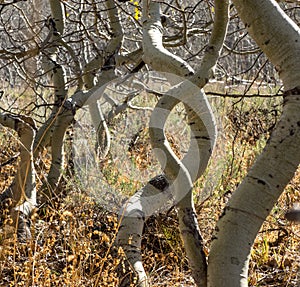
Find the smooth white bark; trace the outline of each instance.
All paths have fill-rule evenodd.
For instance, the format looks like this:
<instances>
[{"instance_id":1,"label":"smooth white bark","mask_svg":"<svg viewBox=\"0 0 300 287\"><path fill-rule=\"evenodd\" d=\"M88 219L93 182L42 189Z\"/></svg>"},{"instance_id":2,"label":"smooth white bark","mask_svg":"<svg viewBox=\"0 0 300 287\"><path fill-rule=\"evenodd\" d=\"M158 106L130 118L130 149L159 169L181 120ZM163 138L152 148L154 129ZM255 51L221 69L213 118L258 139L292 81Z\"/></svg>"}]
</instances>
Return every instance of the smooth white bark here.
<instances>
[{"instance_id":1,"label":"smooth white bark","mask_svg":"<svg viewBox=\"0 0 300 287\"><path fill-rule=\"evenodd\" d=\"M198 286L206 286L206 260L202 248L202 242L192 201L192 183L202 175L206 167L215 143L216 129L213 115L204 93L199 88L203 87L207 81L212 69L216 63L226 33L228 18L228 1L217 1L216 8L217 8L216 19L217 25L223 25L214 27L208 50L201 67L194 77L190 77L191 81L185 81L170 89L164 97L160 100L151 117L150 132L152 144L157 153L157 157L164 168L165 175L159 176L151 180L143 189L139 191L127 202L122 213L122 221L117 240L124 250L139 279L139 286L148 286L149 282L141 261L141 240L144 221L146 217L152 214L170 200L175 199L177 205L181 232L190 262L194 279ZM181 75L189 76L194 73L185 61L179 60L168 52L162 45L162 37L160 23L159 4L151 2L148 8L148 1L144 1L143 11L145 16L143 45L144 49L144 61L155 69L161 71L166 71ZM191 129L191 138L190 147L182 162L176 157L169 146L164 133L164 125L171 110L178 102L184 102L187 112ZM152 13L151 17L147 17L147 12Z\"/></svg>"},{"instance_id":2,"label":"smooth white bark","mask_svg":"<svg viewBox=\"0 0 300 287\"><path fill-rule=\"evenodd\" d=\"M272 0L259 1L243 0L244 1L238 0L233 2L238 11L239 15L244 23L249 33L257 43L261 49L267 56L274 65L280 77L284 83L285 90L289 90L294 88L299 85L299 79L300 67L297 60L300 52L299 33L300 28L287 16L276 1Z\"/></svg>"},{"instance_id":3,"label":"smooth white bark","mask_svg":"<svg viewBox=\"0 0 300 287\"><path fill-rule=\"evenodd\" d=\"M45 123L39 129L35 138L34 145L34 157L37 157L44 148L50 144L54 126L59 108L62 104L66 98L67 94L66 86L65 81L65 72L63 67L57 63L57 56L59 52L60 41L64 31L64 16L62 3L58 0L49 0L51 11L51 15L52 17L49 21L50 36L48 45L50 44L50 48L46 49L42 57L42 66L44 70L48 74L54 88L55 100L54 108L52 110L51 114Z\"/></svg>"},{"instance_id":4,"label":"smooth white bark","mask_svg":"<svg viewBox=\"0 0 300 287\"><path fill-rule=\"evenodd\" d=\"M60 66L53 70L53 79L56 95L59 100L59 109L55 110L47 122L49 124L39 133L44 137L52 133L51 149L52 155L51 166L48 175L47 182L42 189L43 196L42 201L48 200L56 195L55 190L60 179L64 168L64 153L63 149L65 132L72 122L74 118L76 111L84 105L89 105L91 116L96 130L100 132L103 128L106 136L105 147L102 147L102 152L101 156L105 156L108 152L110 140L109 131L104 118L96 102L99 99L104 88L107 83L115 78L114 67L115 69L115 61L114 59L118 52L122 42L123 33L119 20L118 11L113 0L105 1L113 35L107 45L103 55L97 56L90 62L85 67L83 79L88 92L84 93L80 91L76 92L75 95L66 100L65 85L63 70ZM59 33L58 35L54 33L58 38L63 32L63 27L64 19L62 15L62 4L56 5L54 0L51 6L52 17L55 19L55 27ZM102 70L99 80L95 82L95 72L101 68ZM41 144L43 140L37 141ZM55 49L55 53L59 52Z\"/></svg>"},{"instance_id":5,"label":"smooth white bark","mask_svg":"<svg viewBox=\"0 0 300 287\"><path fill-rule=\"evenodd\" d=\"M42 56L42 66L44 71L49 75L49 79L54 89L54 93L55 97L54 104L51 114L44 124L40 127L35 138L34 145L34 157L37 157L42 150L47 146L50 145L53 128L59 108L67 96L67 92L65 84L65 72L64 68L56 63L57 54L59 53L58 44L61 38L61 33L57 33L55 29L54 24L50 24L49 29L50 29L49 34L50 35L49 40L50 41L45 44L49 45L50 42L50 48L44 50L47 52ZM60 4L55 10L57 11L59 7L61 8ZM60 15L60 13L57 14Z\"/></svg>"},{"instance_id":6,"label":"smooth white bark","mask_svg":"<svg viewBox=\"0 0 300 287\"><path fill-rule=\"evenodd\" d=\"M20 160L15 178L10 187L7 188L0 196L0 203L7 199L12 199L11 214L13 221L13 225L18 228L17 232L19 237L26 239L31 237L27 223L26 225L27 220L33 211L36 205L36 196L35 173L33 162L33 141L35 134L35 125L32 119L24 116L17 117L7 114L0 114L0 124L16 131L20 139Z\"/></svg>"},{"instance_id":7,"label":"smooth white bark","mask_svg":"<svg viewBox=\"0 0 300 287\"><path fill-rule=\"evenodd\" d=\"M300 106L300 65L299 61L300 47L300 30L284 13L275 1L245 0L233 0L235 5L242 20L245 24L251 35L276 67L285 85L284 105L282 115L266 146L245 178L234 193L230 201L218 223L216 229L215 238L212 243L209 259L208 278L209 282L208 286L216 287L220 286L245 287L249 285L247 279L251 247L261 226L287 184L292 178L300 163L300 116L299 112Z\"/></svg>"},{"instance_id":8,"label":"smooth white bark","mask_svg":"<svg viewBox=\"0 0 300 287\"><path fill-rule=\"evenodd\" d=\"M192 272L192 274L197 286L206 286L206 276L207 268L205 255L203 251L202 240L200 233L194 208L192 195L193 183L189 170L186 167L177 157L171 149L164 133L164 126L172 109L166 108L167 103L172 101L169 96L164 96L158 103L151 116L150 125L149 129L152 146L160 163L164 168L164 172L174 194L175 201L178 211L179 227L184 244L186 252ZM179 91L178 95L184 95L180 100L184 102L190 118L193 109L202 108L202 101L192 101L194 105L190 105L189 101L184 99L187 94L193 100L197 94L188 92L191 88L183 85ZM212 145L206 157L199 157L200 151L191 152L193 158L192 162L196 162L206 166L213 147ZM204 138L197 135L192 134L192 141L201 138L210 143L214 144L214 139L205 134ZM202 113L195 113L193 110L193 117L194 123L201 122L201 119ZM212 127L204 127L204 131L212 130ZM192 173L199 175L199 167ZM198 86L195 90L198 91Z\"/></svg>"},{"instance_id":9,"label":"smooth white bark","mask_svg":"<svg viewBox=\"0 0 300 287\"><path fill-rule=\"evenodd\" d=\"M44 69L50 73L55 95L55 105L50 116L44 125L40 129L35 140L34 149L35 157L50 141L52 158L50 168L46 182L41 189L41 200L43 202L52 198L54 194L53 193L60 179L62 168L63 170L63 144L64 134L67 127L68 121L63 113L66 102L67 93L65 81L65 72L63 67L57 63L57 58L59 51L59 43L64 31L64 15L62 3L58 0L49 0L51 11L51 17L49 21L49 28L52 33L50 41L52 45L48 52L49 54L43 56L43 63Z\"/></svg>"},{"instance_id":10,"label":"smooth white bark","mask_svg":"<svg viewBox=\"0 0 300 287\"><path fill-rule=\"evenodd\" d=\"M155 70L163 72L171 73L185 77L193 75L194 71L191 66L187 64L184 60L165 49L162 42L163 28L161 22L160 4L153 1L143 1L147 3L145 3L143 9L149 12L147 13L143 12L143 50L144 54L142 59L148 64Z\"/></svg>"},{"instance_id":11,"label":"smooth white bark","mask_svg":"<svg viewBox=\"0 0 300 287\"><path fill-rule=\"evenodd\" d=\"M100 86L102 81L104 85L109 81L105 78L108 74L103 72L107 71L116 66L116 58L123 41L123 30L120 21L119 16L119 12L113 0L106 0L105 3L110 24L111 32L112 36L110 40L105 48L102 55L98 55L94 58L85 66L84 71L84 81L86 89L91 89L94 85ZM97 152L101 158L105 158L107 155L110 148L110 132L100 107L97 103L90 100L89 103L89 110L94 127L97 132L97 137L96 148L100 150ZM95 74L98 69L102 69L103 71L97 84ZM111 74L109 80L113 80L116 76Z\"/></svg>"},{"instance_id":12,"label":"smooth white bark","mask_svg":"<svg viewBox=\"0 0 300 287\"><path fill-rule=\"evenodd\" d=\"M232 286L243 287L248 286L248 266L251 248L259 229L279 197L285 187L294 175L298 167L300 159L299 151L300 137L299 116L300 100L300 96L292 96L286 99L282 117L278 124L262 154L258 157L255 163L243 181L233 195L217 225L215 237L211 247L211 251L209 257L209 266L208 270L209 286Z\"/></svg>"},{"instance_id":13,"label":"smooth white bark","mask_svg":"<svg viewBox=\"0 0 300 287\"><path fill-rule=\"evenodd\" d=\"M200 87L203 88L210 78L212 78L214 74L215 67L221 52L226 34L229 18L229 0L214 0L215 4L214 9L215 13L213 30L210 37L208 45L206 47L204 55L199 68L196 71L195 75L191 77L191 81L196 84Z\"/></svg>"}]
</instances>

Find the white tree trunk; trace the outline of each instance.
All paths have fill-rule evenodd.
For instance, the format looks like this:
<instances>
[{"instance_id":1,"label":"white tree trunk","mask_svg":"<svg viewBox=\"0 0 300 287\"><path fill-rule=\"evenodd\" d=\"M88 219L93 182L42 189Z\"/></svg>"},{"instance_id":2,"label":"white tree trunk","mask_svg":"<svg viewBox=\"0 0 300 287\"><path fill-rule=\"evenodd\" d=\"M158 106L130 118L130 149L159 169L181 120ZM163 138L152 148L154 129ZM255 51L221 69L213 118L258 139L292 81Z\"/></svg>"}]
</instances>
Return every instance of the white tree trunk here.
<instances>
[{"instance_id":1,"label":"white tree trunk","mask_svg":"<svg viewBox=\"0 0 300 287\"><path fill-rule=\"evenodd\" d=\"M125 205L121 213L122 221L118 235L117 241L123 248L139 279L139 287L148 286L149 282L141 261L141 244L142 232L145 218L163 206L171 198L175 198L177 206L181 232L194 277L197 286L206 286L206 260L202 245L202 241L198 226L192 198L192 190L193 182L201 176L206 168L215 143L216 133L214 118L206 97L201 88L205 85L218 58L226 34L228 18L228 1L216 1L216 22L208 48L201 67L195 76L190 77L191 81L185 81L170 89L157 105L151 117L150 130L150 136L153 147L157 152L157 156L164 169L165 174L154 178L141 190L136 193ZM187 63L172 54L163 47L161 30L159 4L147 1L143 1L144 21L143 43L144 53L144 61L158 71L164 71L182 76L190 76L194 73ZM182 162L176 157L169 146L164 133L164 125L170 112L178 102L184 102L187 112L191 129L191 140L189 149Z\"/></svg>"},{"instance_id":2,"label":"white tree trunk","mask_svg":"<svg viewBox=\"0 0 300 287\"><path fill-rule=\"evenodd\" d=\"M49 28L52 33L50 41L52 42L53 46L48 50L48 54L43 56L43 64L44 70L50 73L50 77L53 83L55 98L55 105L49 118L46 122L40 129L37 135L34 146L35 150L34 151L36 157L42 149L48 144L51 143L51 154L52 156L50 169L48 175L47 181L41 189L41 201L44 202L52 198L54 190L60 178L63 162L63 144L64 134L66 127L62 126L61 130L59 125L65 125L68 121L62 121L60 118L63 113L64 107L63 107L66 103L67 92L65 82L65 72L63 67L57 63L57 56L59 52L59 43L64 32L64 16L62 3L58 0L49 0L51 11L51 18L49 21Z\"/></svg>"},{"instance_id":3,"label":"white tree trunk","mask_svg":"<svg viewBox=\"0 0 300 287\"><path fill-rule=\"evenodd\" d=\"M189 149L182 162L176 160L176 157L169 154L165 173L169 176L161 175L154 178L144 187L126 202L123 209L120 213L122 220L118 234L117 243L123 247L128 259L139 278L139 286L149 286L149 282L141 261L141 246L142 232L145 219L154 214L157 210L162 208L167 205L170 201L176 202L181 210L180 213L181 228L195 231L192 236L198 240L191 240L188 233L183 232L185 240L190 251L188 254L195 272L200 269L206 271L206 266L200 267L200 262L204 263L205 257L201 255L202 249L196 249L195 246L200 247L202 243L196 220L190 221L195 218L193 208L193 204L190 197L192 184L204 171L206 167L215 143L216 128L209 104L205 96L198 87L194 85L189 81L185 82L173 88L167 92L173 95L171 100L166 97L161 101L167 100L162 104L165 113L171 110L178 102L182 101L189 109L189 115L190 119L189 124L191 128L191 141ZM160 123L151 121L150 126L150 130L156 130L160 135L152 135L154 142L161 142L163 129L161 126L165 121L164 116L153 113L152 119L162 119ZM162 167L166 163L164 154L159 154L158 157L161 161ZM162 146L154 145L157 151L162 151L166 149ZM175 175L180 172L174 183L175 177L170 178L170 173ZM195 276L195 280L203 278L206 280L206 275L202 276ZM193 226L188 227L188 223L193 223ZM161 113L158 106L156 112ZM168 146L168 152L173 153ZM183 221L185 216L189 221ZM193 258L195 250L197 256ZM191 244L187 244L188 240Z\"/></svg>"},{"instance_id":4,"label":"white tree trunk","mask_svg":"<svg viewBox=\"0 0 300 287\"><path fill-rule=\"evenodd\" d=\"M191 66L179 57L173 54L164 48L162 41L163 28L162 27L161 21L160 4L153 1L143 0L143 8L145 11L143 14L143 51L144 53L143 60L148 64L154 69L158 71L164 72L171 73L185 77L193 75L194 71Z\"/></svg>"},{"instance_id":5,"label":"white tree trunk","mask_svg":"<svg viewBox=\"0 0 300 287\"><path fill-rule=\"evenodd\" d=\"M49 169L47 184L43 187L41 191L42 195L42 202L46 201L57 195L55 192L57 185L62 174L63 166L63 157L64 159L63 150L65 132L70 125L74 119L77 110L81 108L86 105L96 102L101 97L107 83L113 79L115 74L114 69L112 70L103 71L101 80L98 85L94 86L93 88L86 92L81 91L77 91L74 95L66 100L58 112L53 130L52 143L52 158L50 170Z\"/></svg>"},{"instance_id":6,"label":"white tree trunk","mask_svg":"<svg viewBox=\"0 0 300 287\"><path fill-rule=\"evenodd\" d=\"M225 286L238 287L244 287L248 286L247 276L251 247L262 224L286 186L293 176L300 162L300 75L300 30L284 13L275 1L269 0L262 1L258 0L233 0L240 16L252 36L260 47L276 67L284 84L285 88L283 113L265 148L243 181L236 190L218 223L216 229L215 238L212 243L209 259L208 276L208 286L217 287Z\"/></svg>"},{"instance_id":7,"label":"white tree trunk","mask_svg":"<svg viewBox=\"0 0 300 287\"><path fill-rule=\"evenodd\" d=\"M118 16L118 11L113 0L106 0L105 2L113 35L108 44L102 56L96 56L91 62L86 65L83 78L86 87L89 91L86 93L79 91L73 96L66 100L66 94L64 76L63 71L60 66L53 70L53 79L56 95L59 95L60 107L52 115L46 125L45 132L42 129L40 133L44 138L51 130L51 145L52 157L51 166L48 175L48 180L42 189L42 202L46 201L56 195L55 190L61 177L64 166L64 152L63 152L65 132L72 122L74 118L77 109L88 104L90 109L93 122L97 132L100 126L104 128L106 133L107 138L109 138L109 132L103 116L95 103L100 97L100 92L107 83L115 78L114 67L115 69L115 57L118 52L122 42L123 33L120 24ZM63 33L64 21L62 6L59 1L50 0L52 16L55 22L55 27L59 33L57 38ZM97 84L94 80L95 73L100 67L103 71ZM107 140L104 154L109 146L109 140ZM59 51L54 50L53 55Z\"/></svg>"},{"instance_id":8,"label":"white tree trunk","mask_svg":"<svg viewBox=\"0 0 300 287\"><path fill-rule=\"evenodd\" d=\"M27 239L31 237L28 222L30 216L36 205L36 197L35 174L33 163L33 141L35 134L35 125L32 119L24 116L17 117L7 114L0 114L0 124L9 128L13 129L17 132L20 139L20 162L18 166L16 175L10 187L0 194L0 203L7 199L12 199L11 212L14 226L18 228L17 232L19 239Z\"/></svg>"},{"instance_id":9,"label":"white tree trunk","mask_svg":"<svg viewBox=\"0 0 300 287\"><path fill-rule=\"evenodd\" d=\"M186 81L184 86L182 83L175 94L174 88L158 102L151 116L150 125L149 129L152 146L161 165L164 169L164 173L170 185L170 190L172 191L178 211L179 227L194 280L198 286L206 286L206 274L207 270L206 257L203 251L202 238L200 233L194 208L192 195L193 181L188 169L189 162L186 163L187 167L181 162L173 152L166 139L164 131L164 127L173 105L168 108L168 104L174 102L171 95L180 95L180 100L184 103L190 119L193 119L193 123L198 129L195 135L192 131L191 141L196 143L200 140L206 144L200 146L203 149L197 150L191 144L188 154L192 156L191 162L197 162L199 165L196 170L191 171L193 175L200 175L199 169L203 172L207 164L214 145L214 140L215 134L209 135L206 131L211 131L215 129L210 125L206 126L208 121L203 122L203 118L210 118L210 114L206 117L202 114L203 104L203 98L201 102L198 97L199 91L198 87L194 85L194 92L190 92L193 88L190 82ZM209 149L203 147L207 147L207 143L211 144ZM196 124L201 123L202 129ZM203 157L199 156L202 152ZM204 155L205 151L208 154Z\"/></svg>"},{"instance_id":10,"label":"white tree trunk","mask_svg":"<svg viewBox=\"0 0 300 287\"><path fill-rule=\"evenodd\" d=\"M106 0L105 3L110 23L111 32L112 36L102 55L98 55L89 62L86 65L84 69L84 81L86 89L91 89L96 83L95 73L100 67L104 72L116 66L116 57L122 44L123 38L123 30L120 21L119 16L119 12L113 0ZM89 110L94 127L97 133L97 137L96 148L100 150L97 152L101 158L105 158L107 155L110 148L110 133L106 122L100 107L96 102L89 101ZM102 81L104 85L108 82L107 79L101 79L102 74L100 77L100 82ZM114 79L116 75L111 75L110 81ZM101 85L101 83L97 83L97 87ZM104 135L105 139L102 139Z\"/></svg>"},{"instance_id":11,"label":"white tree trunk","mask_svg":"<svg viewBox=\"0 0 300 287\"><path fill-rule=\"evenodd\" d=\"M51 10L51 14L52 18L49 21L50 36L49 42L53 45L46 49L42 57L42 66L45 73L48 73L53 85L55 97L55 105L50 116L40 129L39 129L35 138L34 145L34 157L37 157L44 147L50 144L51 138L53 132L53 128L59 108L66 98L67 94L65 83L65 72L63 67L57 63L57 55L59 52L58 46L64 31L64 16L63 9L62 5L59 0L49 0Z\"/></svg>"}]
</instances>

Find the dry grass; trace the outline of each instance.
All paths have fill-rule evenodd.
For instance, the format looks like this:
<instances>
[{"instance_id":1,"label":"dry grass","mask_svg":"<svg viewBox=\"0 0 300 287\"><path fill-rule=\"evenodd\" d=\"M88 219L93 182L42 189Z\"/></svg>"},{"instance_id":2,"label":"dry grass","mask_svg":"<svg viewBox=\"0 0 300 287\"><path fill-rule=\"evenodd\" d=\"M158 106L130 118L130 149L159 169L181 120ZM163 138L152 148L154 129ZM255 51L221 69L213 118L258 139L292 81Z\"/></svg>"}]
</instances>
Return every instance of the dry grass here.
<instances>
[{"instance_id":1,"label":"dry grass","mask_svg":"<svg viewBox=\"0 0 300 287\"><path fill-rule=\"evenodd\" d=\"M71 286L119 286L126 277L131 276L121 250L117 250L113 245L119 223L117 215L108 211L86 194L73 178L66 178L61 188L66 190L68 195L38 211L32 218L33 239L26 243L18 243L15 238L5 238L5 228L1 229L0 246L0 286ZM215 101L214 105L218 110L222 126L219 142L211 164L216 180L208 187L200 181L195 186L195 198L200 228L205 241L206 252L209 253L211 236L216 222L224 206L260 151L275 122L271 110L277 109L280 114L280 103L275 101L267 102L257 101L256 105L246 101L233 105L233 101L225 100ZM300 227L284 220L284 213L295 202L300 201L300 170L284 192L260 231L253 247L249 278L249 286L299 286L300 266L299 246L300 238ZM142 245L145 265L154 286L194 286L181 243L175 210L171 210L166 214L158 214L147 219ZM150 164L149 145L146 131L142 130L137 141L128 149L135 162L136 166L143 170ZM18 146L12 135L2 130L0 140L0 163L4 163L17 154ZM111 177L111 183L125 192L132 193L137 186L123 178L113 169L106 174ZM1 167L0 182L1 191L10 184L15 172L16 160ZM206 201L202 202L199 195L205 188ZM178 139L171 137L174 148L178 146ZM211 178L211 172L207 172L206 177ZM105 168L110 168L108 163Z\"/></svg>"}]
</instances>

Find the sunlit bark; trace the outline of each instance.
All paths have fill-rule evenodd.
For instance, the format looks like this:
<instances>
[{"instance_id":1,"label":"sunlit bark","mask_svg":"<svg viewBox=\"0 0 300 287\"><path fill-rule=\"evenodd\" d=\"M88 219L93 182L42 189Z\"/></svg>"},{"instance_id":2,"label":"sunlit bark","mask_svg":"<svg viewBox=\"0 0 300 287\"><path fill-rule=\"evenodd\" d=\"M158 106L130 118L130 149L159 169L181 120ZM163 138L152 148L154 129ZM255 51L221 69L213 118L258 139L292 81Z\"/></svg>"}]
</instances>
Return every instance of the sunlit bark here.
<instances>
[{"instance_id":1,"label":"sunlit bark","mask_svg":"<svg viewBox=\"0 0 300 287\"><path fill-rule=\"evenodd\" d=\"M64 16L62 3L58 0L49 0L51 11L51 17L49 21L49 28L52 33L50 43L52 44L48 51L43 57L43 67L49 74L53 84L55 96L55 105L50 116L43 126L40 129L35 140L35 156L37 156L40 151L49 144L51 145L51 154L52 156L50 169L48 174L47 181L41 189L42 201L48 200L53 197L53 192L60 178L63 165L63 145L64 133L68 123L65 118L62 122L61 116L64 109L65 102L67 95L65 80L65 72L63 67L57 63L57 59L59 51L59 42L64 32Z\"/></svg>"},{"instance_id":2,"label":"sunlit bark","mask_svg":"<svg viewBox=\"0 0 300 287\"><path fill-rule=\"evenodd\" d=\"M272 208L297 169L300 161L300 117L299 113L300 107L300 65L299 61L300 47L300 28L288 18L275 1L245 0L233 0L235 5L242 20L253 38L276 67L285 87L284 104L282 115L266 146L245 178L234 193L230 201L218 223L216 229L215 238L212 244L209 259L208 277L210 286L216 287L221 286L243 287L248 286L247 276L251 247L260 228Z\"/></svg>"},{"instance_id":3,"label":"sunlit bark","mask_svg":"<svg viewBox=\"0 0 300 287\"><path fill-rule=\"evenodd\" d=\"M143 50L144 54L143 57L144 61L148 64L154 69L158 71L176 74L185 77L193 75L194 71L190 65L179 57L171 53L171 52L164 48L162 41L163 28L161 23L161 19L160 4L153 1L143 0L143 8L146 13L143 13Z\"/></svg>"},{"instance_id":4,"label":"sunlit bark","mask_svg":"<svg viewBox=\"0 0 300 287\"><path fill-rule=\"evenodd\" d=\"M115 61L114 59L118 52L122 42L123 33L118 18L118 12L113 0L105 1L113 35L107 45L103 55L97 56L85 66L83 81L88 92L84 93L80 90L73 96L66 100L65 85L63 71L59 65L53 72L53 80L57 97L60 101L59 107L54 110L48 121L49 125L45 125L40 132L43 136L52 135L51 147L52 157L51 167L48 174L47 181L42 190L42 201L46 201L56 195L55 190L62 174L64 166L64 156L63 152L64 142L64 137L67 129L71 124L74 119L76 111L84 105L89 105L91 116L95 127L97 131L104 129L107 140L105 147L101 151L101 156L105 156L109 147L109 132L101 111L96 103L100 96L101 87L106 85L107 83L115 78L114 67L115 69ZM57 6L54 2L51 6L52 16L55 22L55 26L59 35L63 33L63 24L64 20L61 5ZM99 80L95 80L95 73L98 69L102 69ZM55 53L59 52L55 49Z\"/></svg>"},{"instance_id":5,"label":"sunlit bark","mask_svg":"<svg viewBox=\"0 0 300 287\"><path fill-rule=\"evenodd\" d=\"M33 163L33 141L35 134L35 125L32 119L24 116L17 117L7 114L0 114L0 124L16 131L20 140L20 160L14 180L10 186L4 192L0 194L0 204L9 199L12 200L11 209L11 213L13 221L13 225L17 228L17 234L20 239L27 239L31 237L28 221L36 205L36 197L35 174Z\"/></svg>"},{"instance_id":6,"label":"sunlit bark","mask_svg":"<svg viewBox=\"0 0 300 287\"><path fill-rule=\"evenodd\" d=\"M202 241L192 200L192 192L193 182L202 175L206 167L215 143L216 133L214 118L206 97L201 88L205 85L218 58L226 33L228 18L228 1L216 1L216 23L208 46L207 53L204 57L202 64L195 76L190 77L190 81L185 81L171 88L162 98L157 105L152 115L149 130L153 147L157 152L157 156L162 166L165 166L164 175L160 175L149 181L147 185L135 194L126 204L121 212L122 220L117 240L124 250L139 279L139 286L148 286L150 283L144 270L141 258L141 244L142 232L145 219L161 207L164 203L173 198L178 208L179 224L192 271L197 286L206 286L206 259L203 250ZM144 6L144 11L149 11L150 17L144 16L144 36L143 40L144 54L144 61L158 71L166 71L180 75L190 76L194 73L187 63L173 55L162 46L162 38L159 9L159 4L151 2L149 6ZM167 142L164 132L164 125L171 110L179 101L185 104L191 130L191 138L190 147L182 162L175 156ZM148 5L148 1L144 1L144 5Z\"/></svg>"},{"instance_id":7,"label":"sunlit bark","mask_svg":"<svg viewBox=\"0 0 300 287\"><path fill-rule=\"evenodd\" d=\"M91 89L95 85L99 85L99 83L96 83L95 72L100 69L104 70L104 71L116 66L116 58L118 54L120 48L122 44L123 36L123 30L120 21L119 16L119 12L113 0L106 0L105 3L110 23L111 34L111 38L104 51L102 55L98 55L89 62L86 65L84 69L84 81L86 89ZM105 158L110 148L110 133L106 122L100 107L96 102L89 101L89 110L94 127L97 132L97 139L96 148L98 149L98 153L101 158ZM110 80L112 80L116 77L113 74ZM101 75L99 80L103 82ZM107 80L104 81L106 84Z\"/></svg>"}]
</instances>

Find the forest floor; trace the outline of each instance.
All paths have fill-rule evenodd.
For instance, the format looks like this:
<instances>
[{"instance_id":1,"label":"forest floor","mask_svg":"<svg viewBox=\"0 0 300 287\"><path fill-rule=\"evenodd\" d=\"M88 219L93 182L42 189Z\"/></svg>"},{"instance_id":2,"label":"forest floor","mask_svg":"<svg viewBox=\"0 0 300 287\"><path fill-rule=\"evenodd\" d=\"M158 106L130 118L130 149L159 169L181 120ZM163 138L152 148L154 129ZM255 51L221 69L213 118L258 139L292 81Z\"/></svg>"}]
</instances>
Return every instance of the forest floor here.
<instances>
[{"instance_id":1,"label":"forest floor","mask_svg":"<svg viewBox=\"0 0 300 287\"><path fill-rule=\"evenodd\" d=\"M122 250L115 248L114 243L120 220L115 212L106 208L70 173L66 172L58 189L61 193L57 200L42 207L31 217L32 240L25 243L18 243L14 236L7 236L11 229L7 226L8 218L2 218L4 224L0 231L0 286L26 286L30 287L79 286L119 286L125 277L130 276ZM225 205L264 145L280 114L281 104L279 100L271 100L243 101L224 99L212 102L223 125L211 164L210 170L195 185L194 195L199 224L205 244L205 252L209 254L211 240L215 225ZM289 287L300 286L300 226L284 220L284 214L293 204L300 201L300 170L287 187L260 230L252 250L249 274L249 286ZM154 287L163 286L194 286L180 238L176 213L173 208L168 211L151 216L146 222L142 243L143 260ZM14 178L17 164L18 144L13 133L0 129L0 192L7 188ZM141 172L147 168L151 161L149 140L143 128L128 151L136 166ZM124 193L132 194L139 185L135 181L121 175L115 167L112 160L107 160L103 165L110 185ZM48 154L43 157L44 168L40 166L39 176L41 180L49 162ZM180 141L171 135L172 146L176 149L180 149Z\"/></svg>"}]
</instances>

